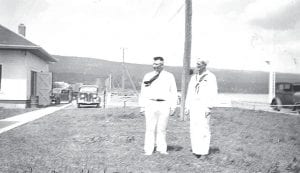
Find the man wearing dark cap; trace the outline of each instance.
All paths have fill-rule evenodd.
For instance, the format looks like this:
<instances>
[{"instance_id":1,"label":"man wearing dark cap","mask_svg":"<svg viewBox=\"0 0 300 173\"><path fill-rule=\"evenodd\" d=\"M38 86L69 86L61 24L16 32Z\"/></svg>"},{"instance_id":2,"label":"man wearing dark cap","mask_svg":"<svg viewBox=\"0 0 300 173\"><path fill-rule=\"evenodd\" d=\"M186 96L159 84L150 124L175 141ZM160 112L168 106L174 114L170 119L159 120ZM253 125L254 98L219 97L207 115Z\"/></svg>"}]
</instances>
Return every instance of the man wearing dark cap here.
<instances>
[{"instance_id":1,"label":"man wearing dark cap","mask_svg":"<svg viewBox=\"0 0 300 173\"><path fill-rule=\"evenodd\" d=\"M161 57L154 57L153 67L154 71L148 73L144 76L143 81L141 87L141 91L140 95L139 102L141 108L141 112L145 114L146 127L145 136L145 140L144 147L145 155L150 155L153 153L155 145L158 146L156 150L162 154L167 154L166 131L169 115L173 114L177 104L177 89L175 80L174 75L164 70L163 71L164 63L164 59Z\"/></svg>"}]
</instances>

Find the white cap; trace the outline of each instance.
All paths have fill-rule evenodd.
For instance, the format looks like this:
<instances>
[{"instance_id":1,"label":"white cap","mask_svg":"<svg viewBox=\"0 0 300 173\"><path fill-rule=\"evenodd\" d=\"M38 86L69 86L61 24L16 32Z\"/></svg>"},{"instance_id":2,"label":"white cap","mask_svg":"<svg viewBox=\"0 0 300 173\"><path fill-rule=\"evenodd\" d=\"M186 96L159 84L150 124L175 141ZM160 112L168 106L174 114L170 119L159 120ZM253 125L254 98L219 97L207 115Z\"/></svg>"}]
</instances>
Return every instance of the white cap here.
<instances>
[{"instance_id":1,"label":"white cap","mask_svg":"<svg viewBox=\"0 0 300 173\"><path fill-rule=\"evenodd\" d=\"M210 61L206 58L197 58L196 64L197 63L201 63L207 65L209 62Z\"/></svg>"}]
</instances>

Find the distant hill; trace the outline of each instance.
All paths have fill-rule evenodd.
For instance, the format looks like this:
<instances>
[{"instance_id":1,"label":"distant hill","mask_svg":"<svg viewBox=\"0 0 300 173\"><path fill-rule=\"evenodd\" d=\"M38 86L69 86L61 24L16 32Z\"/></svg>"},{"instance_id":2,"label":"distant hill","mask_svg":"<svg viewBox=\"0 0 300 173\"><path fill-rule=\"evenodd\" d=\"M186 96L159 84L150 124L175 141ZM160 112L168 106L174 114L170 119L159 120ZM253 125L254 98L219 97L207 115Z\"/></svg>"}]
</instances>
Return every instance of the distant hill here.
<instances>
[{"instance_id":1,"label":"distant hill","mask_svg":"<svg viewBox=\"0 0 300 173\"><path fill-rule=\"evenodd\" d=\"M96 84L98 80L103 85L106 78L111 74L113 81L112 83L115 88L120 88L121 86L122 72L122 62L115 62L98 59L81 57L60 56L54 55L58 62L50 65L50 71L53 72L53 81L62 81L73 84L75 83ZM233 70L216 69L210 68L211 71L214 72L217 78L219 88L219 92L238 93L268 93L268 80L269 74L266 72L253 71ZM139 89L144 74L152 70L152 66L148 65L125 63L129 73L137 89ZM300 82L300 74L276 73L276 81L280 81L291 82L296 81ZM165 69L173 73L176 79L177 87L180 88L181 82L182 67L167 67ZM125 88L132 88L130 81L126 74Z\"/></svg>"}]
</instances>

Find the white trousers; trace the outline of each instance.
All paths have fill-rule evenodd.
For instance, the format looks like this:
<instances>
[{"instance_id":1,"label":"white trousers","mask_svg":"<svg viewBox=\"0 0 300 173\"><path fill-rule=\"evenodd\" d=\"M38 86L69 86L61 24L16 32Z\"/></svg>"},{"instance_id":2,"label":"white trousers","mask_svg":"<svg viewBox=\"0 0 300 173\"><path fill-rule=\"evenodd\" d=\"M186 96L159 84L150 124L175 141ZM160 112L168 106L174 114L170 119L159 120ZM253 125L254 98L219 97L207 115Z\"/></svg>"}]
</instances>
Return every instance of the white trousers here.
<instances>
[{"instance_id":1,"label":"white trousers","mask_svg":"<svg viewBox=\"0 0 300 173\"><path fill-rule=\"evenodd\" d=\"M169 103L168 105L166 101L149 101L145 108L145 119L146 123L145 138L144 149L145 153L151 153L154 151L155 143L157 147L157 151L162 152L166 152L167 150L166 135L166 131L169 115L170 108Z\"/></svg>"},{"instance_id":2,"label":"white trousers","mask_svg":"<svg viewBox=\"0 0 300 173\"><path fill-rule=\"evenodd\" d=\"M191 142L192 152L199 155L206 155L209 153L209 149L211 137L211 134L209 124L210 117L209 115L206 119L205 114L208 108L202 107L192 106L190 110L190 132Z\"/></svg>"}]
</instances>

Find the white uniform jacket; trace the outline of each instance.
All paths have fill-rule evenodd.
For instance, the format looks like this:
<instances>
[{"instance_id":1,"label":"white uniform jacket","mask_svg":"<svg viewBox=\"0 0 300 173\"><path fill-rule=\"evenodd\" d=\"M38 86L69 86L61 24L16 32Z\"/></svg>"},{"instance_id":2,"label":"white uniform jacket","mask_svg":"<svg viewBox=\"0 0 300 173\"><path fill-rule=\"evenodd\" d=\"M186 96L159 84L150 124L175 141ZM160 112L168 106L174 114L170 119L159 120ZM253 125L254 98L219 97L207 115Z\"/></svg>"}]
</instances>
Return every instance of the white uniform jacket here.
<instances>
[{"instance_id":1,"label":"white uniform jacket","mask_svg":"<svg viewBox=\"0 0 300 173\"><path fill-rule=\"evenodd\" d=\"M160 74L158 78L152 82L153 83L149 86L145 86L144 82L149 80L158 73L154 71L150 72L145 75L141 87L141 91L139 99L139 103L140 107L144 107L147 106L147 102L148 104L151 99L160 99L165 101L169 104L170 108L175 109L177 105L177 97L178 99L176 83L173 74L163 70Z\"/></svg>"},{"instance_id":2,"label":"white uniform jacket","mask_svg":"<svg viewBox=\"0 0 300 173\"><path fill-rule=\"evenodd\" d=\"M200 76L199 74L195 74L191 77L188 88L186 101L185 106L187 109L196 108L207 108L206 110L209 111L208 108L210 108L214 107L216 102L217 96L218 91L216 78L214 74L207 70L202 74Z\"/></svg>"}]
</instances>

